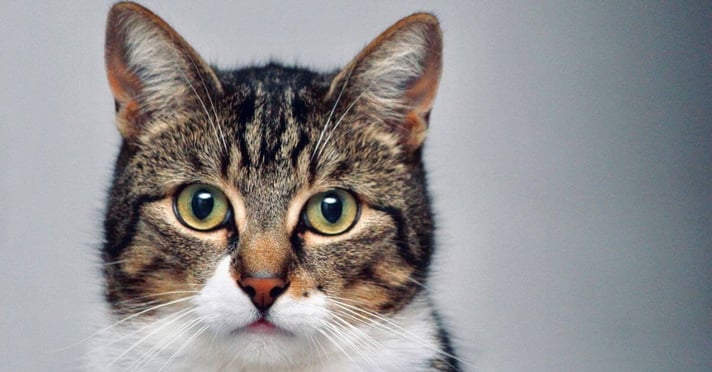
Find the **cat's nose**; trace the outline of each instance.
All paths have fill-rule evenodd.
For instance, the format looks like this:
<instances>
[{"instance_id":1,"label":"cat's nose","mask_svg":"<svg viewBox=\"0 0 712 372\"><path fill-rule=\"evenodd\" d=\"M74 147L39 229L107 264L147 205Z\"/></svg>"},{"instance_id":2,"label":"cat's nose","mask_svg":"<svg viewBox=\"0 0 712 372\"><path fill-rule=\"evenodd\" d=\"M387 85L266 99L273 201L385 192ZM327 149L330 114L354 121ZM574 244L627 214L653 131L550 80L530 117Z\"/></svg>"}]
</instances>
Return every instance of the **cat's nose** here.
<instances>
[{"instance_id":1,"label":"cat's nose","mask_svg":"<svg viewBox=\"0 0 712 372\"><path fill-rule=\"evenodd\" d=\"M283 292L288 288L289 284L282 279L278 278L262 278L248 277L241 279L238 283L239 287L250 297L254 305L261 311L266 311Z\"/></svg>"}]
</instances>

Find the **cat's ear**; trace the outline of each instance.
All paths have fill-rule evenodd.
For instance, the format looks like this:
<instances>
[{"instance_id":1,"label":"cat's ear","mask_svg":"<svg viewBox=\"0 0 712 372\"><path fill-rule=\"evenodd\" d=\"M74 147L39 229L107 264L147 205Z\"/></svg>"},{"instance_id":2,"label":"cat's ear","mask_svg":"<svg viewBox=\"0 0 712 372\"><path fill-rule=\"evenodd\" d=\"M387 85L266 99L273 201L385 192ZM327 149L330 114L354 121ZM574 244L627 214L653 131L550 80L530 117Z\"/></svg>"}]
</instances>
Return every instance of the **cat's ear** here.
<instances>
[{"instance_id":1,"label":"cat's ear","mask_svg":"<svg viewBox=\"0 0 712 372\"><path fill-rule=\"evenodd\" d=\"M364 48L350 64L335 77L331 84L329 98L336 99L341 95L347 106L353 104L352 111L368 119L382 122L398 134L401 142L413 151L419 148L424 139L428 124L429 116L440 79L442 62L442 34L436 17L426 13L416 13L399 21L389 28Z\"/></svg>"},{"instance_id":2,"label":"cat's ear","mask_svg":"<svg viewBox=\"0 0 712 372\"><path fill-rule=\"evenodd\" d=\"M173 120L181 115L187 108L197 104L201 105L207 103L212 96L222 92L221 86L214 72L190 46L187 42L164 21L150 11L134 3L118 3L111 8L108 17L106 32L105 61L109 84L116 103L117 126L124 139L130 140L135 138L146 129L148 124L158 119Z\"/></svg>"}]
</instances>

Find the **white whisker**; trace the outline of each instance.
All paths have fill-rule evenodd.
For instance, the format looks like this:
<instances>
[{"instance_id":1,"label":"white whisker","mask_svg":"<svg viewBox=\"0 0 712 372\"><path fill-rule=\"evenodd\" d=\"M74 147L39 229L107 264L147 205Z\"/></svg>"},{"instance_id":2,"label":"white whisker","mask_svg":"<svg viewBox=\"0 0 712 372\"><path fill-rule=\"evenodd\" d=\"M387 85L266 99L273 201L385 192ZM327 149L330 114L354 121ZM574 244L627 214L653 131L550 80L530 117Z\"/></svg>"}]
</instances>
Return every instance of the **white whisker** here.
<instances>
[{"instance_id":1,"label":"white whisker","mask_svg":"<svg viewBox=\"0 0 712 372\"><path fill-rule=\"evenodd\" d=\"M175 358L176 356L192 342L203 333L208 329L208 326L203 326L184 342L184 344L174 352L168 360L163 364L159 370L159 372L164 370Z\"/></svg>"},{"instance_id":2,"label":"white whisker","mask_svg":"<svg viewBox=\"0 0 712 372\"><path fill-rule=\"evenodd\" d=\"M346 116L360 99L372 88L376 81L372 81L361 93L353 100L342 114L324 141L324 146L322 146L322 150L327 145L333 134L342 122ZM319 156L321 156L321 151L320 149Z\"/></svg>"},{"instance_id":3,"label":"white whisker","mask_svg":"<svg viewBox=\"0 0 712 372\"><path fill-rule=\"evenodd\" d=\"M103 263L103 266L110 266L120 264L127 261L128 260L118 260L114 261Z\"/></svg>"},{"instance_id":4,"label":"white whisker","mask_svg":"<svg viewBox=\"0 0 712 372\"><path fill-rule=\"evenodd\" d=\"M316 328L316 330L320 333L328 340L353 364L355 364L355 362L352 358L341 346L329 333L330 329L328 326L328 323L324 321L322 324L325 328Z\"/></svg>"},{"instance_id":5,"label":"white whisker","mask_svg":"<svg viewBox=\"0 0 712 372\"><path fill-rule=\"evenodd\" d=\"M182 334L200 322L200 319L194 319L180 326L165 337L165 339L156 343L138 359L131 365L129 369L138 369L145 363L164 350L179 338Z\"/></svg>"},{"instance_id":6,"label":"white whisker","mask_svg":"<svg viewBox=\"0 0 712 372\"><path fill-rule=\"evenodd\" d=\"M228 149L224 134L222 131L221 127L218 123L219 119L216 108L211 96L210 92L208 91L206 83L203 78L202 74L198 74L201 84L209 102L212 109L215 121L219 134L219 138L222 142L223 148L226 154ZM198 70L197 64L193 57L189 53L188 57L194 68ZM206 115L209 115L206 108Z\"/></svg>"},{"instance_id":7,"label":"white whisker","mask_svg":"<svg viewBox=\"0 0 712 372\"><path fill-rule=\"evenodd\" d=\"M357 313L365 314L361 317L367 318L369 316L379 321L373 323L375 326L388 331L397 336L414 341L420 345L443 356L452 358L464 364L469 365L470 364L454 355L434 346L430 343L423 340L418 336L414 334L394 321L374 312L352 305L345 303L339 300L355 302L355 301L343 298L339 298L334 296L329 296L332 304L345 310L350 309L354 315Z\"/></svg>"},{"instance_id":8,"label":"white whisker","mask_svg":"<svg viewBox=\"0 0 712 372\"><path fill-rule=\"evenodd\" d=\"M352 332L353 336L351 337L354 341L348 342L351 346L362 358L364 360L375 369L379 367L373 362L372 358L359 347L360 344L367 343L371 344L376 350L380 350L382 346L362 330L338 316L338 314L333 314L335 320L342 324L342 326L336 326L340 329L345 329L347 326ZM344 332L340 333L345 335L344 338L348 338L348 335Z\"/></svg>"},{"instance_id":9,"label":"white whisker","mask_svg":"<svg viewBox=\"0 0 712 372\"><path fill-rule=\"evenodd\" d=\"M192 290L181 290L177 291L170 291L139 296L133 297L130 299L124 300L117 302L120 304L124 304L128 303L129 304L133 303L136 305L144 305L150 302L159 301L161 300L155 300L144 303L135 303L134 299L135 300L165 296L176 294L188 294L186 293L198 294L200 291Z\"/></svg>"},{"instance_id":10,"label":"white whisker","mask_svg":"<svg viewBox=\"0 0 712 372\"><path fill-rule=\"evenodd\" d=\"M332 322L325 322L324 326L331 331L333 335L337 336L340 341L343 341L344 345L348 347L352 350L359 354L362 359L367 359L368 357L358 346L357 341L354 337L346 333L339 325Z\"/></svg>"},{"instance_id":11,"label":"white whisker","mask_svg":"<svg viewBox=\"0 0 712 372\"><path fill-rule=\"evenodd\" d=\"M161 308L167 306L186 301L191 299L196 296L189 296L183 298L172 301L154 306L148 308L133 314L122 319L110 325L96 331L82 339L74 343L59 349L53 350L55 352L66 350L70 348L75 347L83 343L88 341L97 336L119 325L144 314Z\"/></svg>"},{"instance_id":12,"label":"white whisker","mask_svg":"<svg viewBox=\"0 0 712 372\"><path fill-rule=\"evenodd\" d=\"M213 120L208 111L207 106L194 86L191 81L186 75L183 69L178 65L178 61L180 56L180 52L173 46L169 49L174 53L174 67L176 71L179 71L183 79L195 96L200 104L202 108L206 118L213 129L217 140L223 140L224 150L227 151L227 147L224 141L224 137L221 133L219 125ZM188 56L192 64L195 61L192 61L192 57ZM209 91L205 93L209 96Z\"/></svg>"},{"instance_id":13,"label":"white whisker","mask_svg":"<svg viewBox=\"0 0 712 372\"><path fill-rule=\"evenodd\" d=\"M158 327L144 336L134 343L127 349L111 361L108 365L112 365L115 363L127 354L132 350L145 341L150 337L154 335L169 325L188 315L193 313L195 311L193 310L186 312L172 320L171 322L164 324Z\"/></svg>"},{"instance_id":14,"label":"white whisker","mask_svg":"<svg viewBox=\"0 0 712 372\"><path fill-rule=\"evenodd\" d=\"M313 335L309 335L308 338L309 341L312 346L317 353L319 359L322 363L327 357L327 354L317 337Z\"/></svg>"},{"instance_id":15,"label":"white whisker","mask_svg":"<svg viewBox=\"0 0 712 372\"><path fill-rule=\"evenodd\" d=\"M186 308L159 319L154 322L148 323L128 333L124 334L117 338L113 339L108 343L101 346L105 348L118 343L128 338L137 334L140 334L147 330L157 326L161 324L168 323L172 322L175 318L191 310L191 308Z\"/></svg>"},{"instance_id":16,"label":"white whisker","mask_svg":"<svg viewBox=\"0 0 712 372\"><path fill-rule=\"evenodd\" d=\"M415 279L411 277L409 277L408 280L419 286L429 293L430 293L434 292L426 285Z\"/></svg>"},{"instance_id":17,"label":"white whisker","mask_svg":"<svg viewBox=\"0 0 712 372\"><path fill-rule=\"evenodd\" d=\"M349 72L341 88L324 126L321 131L318 139L314 149L310 158L311 161L316 154L323 136L328 128L334 113L339 103L347 85L351 77L351 75L355 66L349 70Z\"/></svg>"}]
</instances>

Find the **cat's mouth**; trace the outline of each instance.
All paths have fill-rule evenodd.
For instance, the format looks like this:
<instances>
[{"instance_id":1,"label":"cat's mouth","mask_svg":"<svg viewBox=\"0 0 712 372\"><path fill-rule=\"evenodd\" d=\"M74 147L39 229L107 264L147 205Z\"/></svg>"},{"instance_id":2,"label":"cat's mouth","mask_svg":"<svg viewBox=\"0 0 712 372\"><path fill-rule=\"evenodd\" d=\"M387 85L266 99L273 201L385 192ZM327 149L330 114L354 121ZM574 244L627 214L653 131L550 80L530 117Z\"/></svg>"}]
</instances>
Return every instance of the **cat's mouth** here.
<instances>
[{"instance_id":1,"label":"cat's mouth","mask_svg":"<svg viewBox=\"0 0 712 372\"><path fill-rule=\"evenodd\" d=\"M262 333L269 333L278 330L278 327L274 324L263 317L250 324L246 327L250 331Z\"/></svg>"},{"instance_id":2,"label":"cat's mouth","mask_svg":"<svg viewBox=\"0 0 712 372\"><path fill-rule=\"evenodd\" d=\"M267 318L263 316L258 319L247 325L234 330L235 331L230 332L235 335L246 333L256 334L273 335L281 335L294 336L291 332L285 330L276 325L272 322L267 319Z\"/></svg>"}]
</instances>

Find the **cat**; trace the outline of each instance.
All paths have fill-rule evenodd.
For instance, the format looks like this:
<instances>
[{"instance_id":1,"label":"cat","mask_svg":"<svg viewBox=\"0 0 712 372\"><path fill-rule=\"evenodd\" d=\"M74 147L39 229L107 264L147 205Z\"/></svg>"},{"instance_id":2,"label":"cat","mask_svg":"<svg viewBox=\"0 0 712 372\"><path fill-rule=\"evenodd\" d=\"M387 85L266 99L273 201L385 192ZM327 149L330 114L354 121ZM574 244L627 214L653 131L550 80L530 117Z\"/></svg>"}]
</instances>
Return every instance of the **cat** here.
<instances>
[{"instance_id":1,"label":"cat","mask_svg":"<svg viewBox=\"0 0 712 372\"><path fill-rule=\"evenodd\" d=\"M90 370L253 371L460 370L460 364L425 287L433 250L433 224L421 150L441 73L442 36L438 21L432 14L416 13L395 23L369 44L341 71L322 73L275 63L226 71L208 65L185 40L163 20L139 4L124 2L115 4L109 12L106 31L105 60L109 84L115 103L116 123L122 139L106 209L102 250L107 325L96 333L87 359Z\"/></svg>"}]
</instances>

